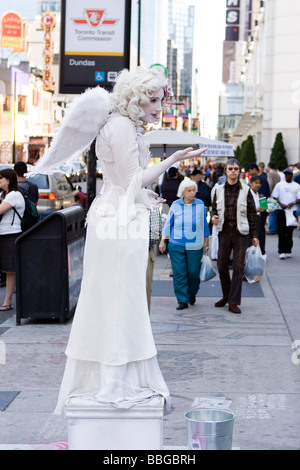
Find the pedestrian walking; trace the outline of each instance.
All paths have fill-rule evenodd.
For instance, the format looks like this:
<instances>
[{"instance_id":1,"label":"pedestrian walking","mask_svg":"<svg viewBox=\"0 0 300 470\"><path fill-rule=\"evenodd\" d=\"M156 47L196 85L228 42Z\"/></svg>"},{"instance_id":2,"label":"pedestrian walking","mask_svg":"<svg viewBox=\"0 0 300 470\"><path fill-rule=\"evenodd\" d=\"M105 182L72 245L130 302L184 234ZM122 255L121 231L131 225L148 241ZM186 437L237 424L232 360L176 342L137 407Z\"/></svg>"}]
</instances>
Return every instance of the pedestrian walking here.
<instances>
[{"instance_id":1,"label":"pedestrian walking","mask_svg":"<svg viewBox=\"0 0 300 470\"><path fill-rule=\"evenodd\" d=\"M261 247L261 241L263 242L265 238L265 236L262 224L260 222L261 214L265 212L267 210L266 209L260 206L259 198L259 194L260 188L262 184L262 180L261 175L254 175L249 179L249 184L253 198L255 203L257 215L256 234L256 238L258 238ZM250 238L249 237L248 246L252 246L252 242ZM261 253L264 254L266 253Z\"/></svg>"},{"instance_id":2,"label":"pedestrian walking","mask_svg":"<svg viewBox=\"0 0 300 470\"><path fill-rule=\"evenodd\" d=\"M234 159L229 159L226 164L225 171L227 182L217 186L213 201L212 210L212 223L217 227L219 239L218 261L217 261L223 296L219 301L215 303L215 307L222 307L229 303L229 310L233 313L241 313L239 306L241 302L242 283L247 245L248 235L254 246L259 245L259 241L256 237L256 207L249 187L239 180L241 168L238 160ZM229 272L230 256L232 252L232 265L233 271L231 280Z\"/></svg>"},{"instance_id":3,"label":"pedestrian walking","mask_svg":"<svg viewBox=\"0 0 300 470\"><path fill-rule=\"evenodd\" d=\"M285 181L281 181L277 183L271 195L278 201L278 205L282 208L278 210L278 248L279 258L282 259L290 258L291 256L293 245L293 231L297 225L297 223L292 224L294 218L296 223L296 219L293 215L293 211L295 211L298 203L300 205L300 186L297 182L293 181L293 171L289 168L284 169ZM287 217L291 218L292 222L288 221Z\"/></svg>"},{"instance_id":4,"label":"pedestrian walking","mask_svg":"<svg viewBox=\"0 0 300 470\"><path fill-rule=\"evenodd\" d=\"M251 177L255 175L259 175L261 177L262 183L260 188L259 197L262 198L264 197L269 198L270 194L270 190L268 181L265 173L259 169L258 165L254 162L249 163L245 170ZM260 246L262 254L265 254L265 228L266 222L268 215L268 211L262 212L258 221L259 225L258 230L260 234Z\"/></svg>"},{"instance_id":5,"label":"pedestrian walking","mask_svg":"<svg viewBox=\"0 0 300 470\"><path fill-rule=\"evenodd\" d=\"M196 169L191 172L190 178L197 183L197 189L196 198L202 200L205 205L207 211L211 205L211 188L204 182L202 178L203 178L202 172Z\"/></svg>"},{"instance_id":6,"label":"pedestrian walking","mask_svg":"<svg viewBox=\"0 0 300 470\"><path fill-rule=\"evenodd\" d=\"M298 204L296 208L296 216L298 223L298 230L300 230L300 204ZM298 183L299 185L300 183L300 173L296 173L298 174L294 175L294 181ZM300 238L300 233L299 236Z\"/></svg>"},{"instance_id":7,"label":"pedestrian walking","mask_svg":"<svg viewBox=\"0 0 300 470\"><path fill-rule=\"evenodd\" d=\"M267 169L267 178L270 190L271 195L272 193L274 188L277 183L281 181L280 175L278 173L275 169L275 165L273 162L269 162ZM275 211L270 212L268 218L268 225L269 223L267 235L268 234L277 234L278 232L277 215L277 210L273 210Z\"/></svg>"},{"instance_id":8,"label":"pedestrian walking","mask_svg":"<svg viewBox=\"0 0 300 470\"><path fill-rule=\"evenodd\" d=\"M25 197L26 196L30 200L37 205L39 197L39 193L37 185L27 180L25 176L27 172L27 165L24 161L15 162L14 169L17 175L18 185Z\"/></svg>"},{"instance_id":9,"label":"pedestrian walking","mask_svg":"<svg viewBox=\"0 0 300 470\"><path fill-rule=\"evenodd\" d=\"M21 235L22 231L20 218L15 213L14 208L17 210L21 217L23 217L25 206L24 198L18 187L17 175L15 171L11 169L4 169L0 171L0 190L2 191L1 195L0 214L1 219L0 224L0 271L6 273L6 292L3 304L0 308L0 311L12 310L12 306L11 302L16 283L15 274L15 242L17 237Z\"/></svg>"},{"instance_id":10,"label":"pedestrian walking","mask_svg":"<svg viewBox=\"0 0 300 470\"><path fill-rule=\"evenodd\" d=\"M164 176L163 181L161 187L161 194L162 198L166 200L164 207L166 214L172 204L177 198L177 193L179 185L183 178L179 173L177 167L171 167L168 171Z\"/></svg>"},{"instance_id":11,"label":"pedestrian walking","mask_svg":"<svg viewBox=\"0 0 300 470\"><path fill-rule=\"evenodd\" d=\"M154 248L157 243L161 240L162 232L162 223L161 216L160 212L158 208L154 208L150 211L149 230L149 249L148 262L146 276L147 298L149 313L151 308L151 299L153 279L155 258L155 253Z\"/></svg>"},{"instance_id":12,"label":"pedestrian walking","mask_svg":"<svg viewBox=\"0 0 300 470\"><path fill-rule=\"evenodd\" d=\"M149 250L149 211L162 201L153 191L144 189L178 161L199 156L206 150L188 148L178 151L156 165L147 169L150 153L142 135L148 123L158 123L164 99L170 97L170 90L164 76L159 71L138 69L134 72L124 71L120 73L111 94L100 88L91 89L79 97L52 143L52 147L40 165L43 169L49 165L55 165L68 155L60 156L60 143L70 156L87 147L96 138L95 150L105 177L100 197L96 197L88 211L84 266L81 289L66 351L67 361L55 414L62 415L70 396L79 396L125 409L156 395L164 396L167 409L169 406L169 392L160 370L150 322L146 291L146 274ZM70 134L76 137L74 145ZM80 135L85 137L79 142Z\"/></svg>"},{"instance_id":13,"label":"pedestrian walking","mask_svg":"<svg viewBox=\"0 0 300 470\"><path fill-rule=\"evenodd\" d=\"M209 245L209 238L210 233L206 217L206 212L204 202L199 199L195 198L197 190L197 183L189 179L184 179L180 185L178 191L179 200L173 202L163 229L161 241L159 245L160 252L164 253L166 246L166 240L169 240L168 247L173 273L173 282L174 290L178 303L177 310L182 310L188 308L189 302L192 306L196 302L196 297L200 284L200 270L203 253L208 251Z\"/></svg>"}]
</instances>

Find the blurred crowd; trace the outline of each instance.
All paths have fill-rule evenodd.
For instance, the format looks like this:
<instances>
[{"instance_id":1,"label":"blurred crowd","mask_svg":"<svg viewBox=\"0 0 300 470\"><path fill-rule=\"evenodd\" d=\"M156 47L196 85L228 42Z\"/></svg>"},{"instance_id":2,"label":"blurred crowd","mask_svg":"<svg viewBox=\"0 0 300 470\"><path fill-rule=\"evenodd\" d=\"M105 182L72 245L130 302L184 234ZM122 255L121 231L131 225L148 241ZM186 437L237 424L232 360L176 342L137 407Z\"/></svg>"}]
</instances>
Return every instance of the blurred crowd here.
<instances>
[{"instance_id":1,"label":"blurred crowd","mask_svg":"<svg viewBox=\"0 0 300 470\"><path fill-rule=\"evenodd\" d=\"M161 213L167 214L170 206L178 198L177 193L180 182L185 178L189 178L197 183L198 189L196 196L204 202L208 216L208 220L210 223L210 210L214 193L214 188L216 184L221 184L226 181L225 170L225 164L219 163L210 163L203 166L195 164L190 166L186 165L180 165L176 168L172 166L156 183L155 191L166 200ZM281 166L275 168L274 163L270 162L267 165L263 162L255 163L253 162L241 170L240 176L240 180L246 184L250 185L250 181L253 176L259 176L261 179L261 183L258 189L259 196L269 198L269 207L272 207L272 193L277 183L285 180L285 168ZM277 211L267 210L261 219L265 219L263 224L266 229L266 234L271 235L278 234L277 217ZM287 167L291 172L293 181L300 184L300 163L291 164ZM300 206L297 206L294 212L298 222L298 230L300 230ZM262 250L264 253L264 244Z\"/></svg>"}]
</instances>

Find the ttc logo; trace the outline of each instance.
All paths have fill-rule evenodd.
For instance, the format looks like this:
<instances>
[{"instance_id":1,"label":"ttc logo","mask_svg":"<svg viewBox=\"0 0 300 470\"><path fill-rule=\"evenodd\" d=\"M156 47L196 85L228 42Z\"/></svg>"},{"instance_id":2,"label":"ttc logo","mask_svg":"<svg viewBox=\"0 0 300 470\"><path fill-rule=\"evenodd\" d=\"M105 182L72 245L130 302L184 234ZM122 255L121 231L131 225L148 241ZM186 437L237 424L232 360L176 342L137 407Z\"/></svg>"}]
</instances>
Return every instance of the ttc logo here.
<instances>
[{"instance_id":1,"label":"ttc logo","mask_svg":"<svg viewBox=\"0 0 300 470\"><path fill-rule=\"evenodd\" d=\"M74 23L77 24L88 24L91 26L96 28L96 27L104 25L114 25L116 24L118 20L116 19L104 19L105 10L98 10L86 9L85 12L84 16L86 16L86 18L80 19L73 19Z\"/></svg>"}]
</instances>

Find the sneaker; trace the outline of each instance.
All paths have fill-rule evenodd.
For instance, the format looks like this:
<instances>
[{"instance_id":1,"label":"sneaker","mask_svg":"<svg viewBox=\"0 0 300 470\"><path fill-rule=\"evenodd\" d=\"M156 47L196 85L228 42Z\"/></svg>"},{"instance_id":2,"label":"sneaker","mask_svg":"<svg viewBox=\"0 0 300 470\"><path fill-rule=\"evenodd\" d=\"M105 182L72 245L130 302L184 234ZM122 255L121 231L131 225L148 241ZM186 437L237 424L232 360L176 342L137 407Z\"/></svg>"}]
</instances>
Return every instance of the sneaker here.
<instances>
[{"instance_id":1,"label":"sneaker","mask_svg":"<svg viewBox=\"0 0 300 470\"><path fill-rule=\"evenodd\" d=\"M291 258L291 253L286 253L286 258Z\"/></svg>"},{"instance_id":2,"label":"sneaker","mask_svg":"<svg viewBox=\"0 0 300 470\"><path fill-rule=\"evenodd\" d=\"M285 253L280 253L279 255L279 259L286 259L286 257L287 257Z\"/></svg>"}]
</instances>

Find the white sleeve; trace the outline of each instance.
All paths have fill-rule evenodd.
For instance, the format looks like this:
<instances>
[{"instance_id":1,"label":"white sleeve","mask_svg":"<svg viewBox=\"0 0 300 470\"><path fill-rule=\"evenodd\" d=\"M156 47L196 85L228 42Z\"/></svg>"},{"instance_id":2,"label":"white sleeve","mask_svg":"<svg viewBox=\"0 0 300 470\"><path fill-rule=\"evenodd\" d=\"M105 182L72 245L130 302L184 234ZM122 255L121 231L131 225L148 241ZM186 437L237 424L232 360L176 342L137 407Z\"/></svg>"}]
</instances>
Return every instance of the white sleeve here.
<instances>
[{"instance_id":1,"label":"white sleeve","mask_svg":"<svg viewBox=\"0 0 300 470\"><path fill-rule=\"evenodd\" d=\"M16 206L18 202L18 198L16 192L17 191L12 191L8 193L5 198L4 201L9 204L13 207L15 207Z\"/></svg>"}]
</instances>

